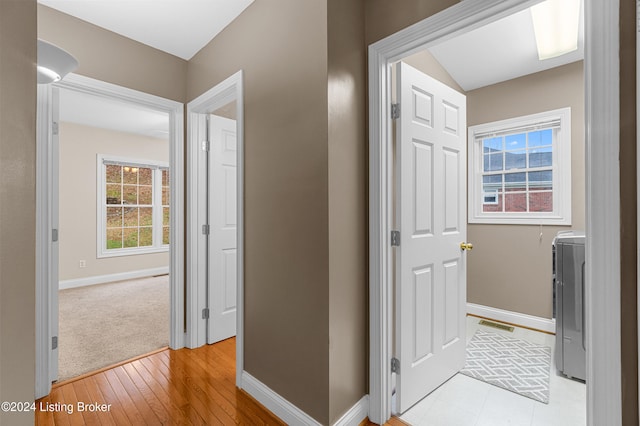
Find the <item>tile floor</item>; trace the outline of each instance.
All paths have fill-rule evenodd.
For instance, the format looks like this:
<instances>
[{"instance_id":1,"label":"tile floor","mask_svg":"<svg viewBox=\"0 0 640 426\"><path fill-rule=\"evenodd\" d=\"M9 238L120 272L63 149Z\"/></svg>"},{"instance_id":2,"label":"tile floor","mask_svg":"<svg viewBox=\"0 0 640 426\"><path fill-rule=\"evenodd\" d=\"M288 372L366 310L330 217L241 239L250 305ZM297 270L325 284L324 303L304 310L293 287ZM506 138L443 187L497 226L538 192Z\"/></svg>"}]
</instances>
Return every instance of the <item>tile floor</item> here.
<instances>
[{"instance_id":1,"label":"tile floor","mask_svg":"<svg viewBox=\"0 0 640 426\"><path fill-rule=\"evenodd\" d=\"M554 360L555 336L517 327L512 333L478 324L479 318L468 316L467 321L467 343L478 329L505 334L534 343L552 347L552 362L550 378L550 404L544 404L461 374L456 375L406 412L399 418L414 426L578 426L586 425L586 387L584 383L563 377L556 372Z\"/></svg>"}]
</instances>

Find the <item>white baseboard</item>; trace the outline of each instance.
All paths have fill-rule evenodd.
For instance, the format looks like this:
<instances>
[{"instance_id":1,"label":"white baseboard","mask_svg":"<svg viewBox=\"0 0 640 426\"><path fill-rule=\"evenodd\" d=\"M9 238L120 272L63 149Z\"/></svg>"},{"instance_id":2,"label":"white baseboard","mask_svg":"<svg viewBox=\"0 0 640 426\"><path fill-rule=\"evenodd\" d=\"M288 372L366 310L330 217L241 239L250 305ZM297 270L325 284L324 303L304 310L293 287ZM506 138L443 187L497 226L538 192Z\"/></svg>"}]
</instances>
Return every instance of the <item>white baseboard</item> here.
<instances>
[{"instance_id":1,"label":"white baseboard","mask_svg":"<svg viewBox=\"0 0 640 426\"><path fill-rule=\"evenodd\" d=\"M365 395L339 419L335 422L333 426L358 426L362 421L368 417L369 407L369 395Z\"/></svg>"},{"instance_id":2,"label":"white baseboard","mask_svg":"<svg viewBox=\"0 0 640 426\"><path fill-rule=\"evenodd\" d=\"M104 275L59 281L59 287L60 290L86 286L113 282L159 275L168 274L169 272L169 268L168 266L162 267L126 272Z\"/></svg>"},{"instance_id":3,"label":"white baseboard","mask_svg":"<svg viewBox=\"0 0 640 426\"><path fill-rule=\"evenodd\" d=\"M245 371L242 371L242 388L249 394L287 424L294 426L321 426L321 424L304 412Z\"/></svg>"},{"instance_id":4,"label":"white baseboard","mask_svg":"<svg viewBox=\"0 0 640 426\"><path fill-rule=\"evenodd\" d=\"M555 319L549 319L500 309L471 303L467 303L467 313L491 319L498 321L535 329L551 333L555 333L556 329Z\"/></svg>"}]
</instances>

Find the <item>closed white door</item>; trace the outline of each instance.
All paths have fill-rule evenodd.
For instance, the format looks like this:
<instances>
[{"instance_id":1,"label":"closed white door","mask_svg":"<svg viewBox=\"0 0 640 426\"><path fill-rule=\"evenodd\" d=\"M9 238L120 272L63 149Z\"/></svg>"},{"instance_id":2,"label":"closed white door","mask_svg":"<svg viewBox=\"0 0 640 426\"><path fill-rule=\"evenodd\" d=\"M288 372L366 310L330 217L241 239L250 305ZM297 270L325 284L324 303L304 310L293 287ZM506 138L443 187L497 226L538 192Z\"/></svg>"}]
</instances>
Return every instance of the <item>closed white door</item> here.
<instances>
[{"instance_id":1,"label":"closed white door","mask_svg":"<svg viewBox=\"0 0 640 426\"><path fill-rule=\"evenodd\" d=\"M209 299L208 304L210 308L208 343L214 343L236 335L237 250L236 211L237 159L236 136L236 121L211 114L209 122L210 147L209 200L209 222L210 226L209 247Z\"/></svg>"},{"instance_id":2,"label":"closed white door","mask_svg":"<svg viewBox=\"0 0 640 426\"><path fill-rule=\"evenodd\" d=\"M466 303L466 262L461 243L466 242L466 97L454 90L404 63L398 65L397 92L400 116L396 123L396 214L397 228L400 232L400 244L396 251L396 335L395 356L399 361L399 373L397 377L397 406L400 412L405 411L464 367L466 346L465 329Z\"/></svg>"}]
</instances>

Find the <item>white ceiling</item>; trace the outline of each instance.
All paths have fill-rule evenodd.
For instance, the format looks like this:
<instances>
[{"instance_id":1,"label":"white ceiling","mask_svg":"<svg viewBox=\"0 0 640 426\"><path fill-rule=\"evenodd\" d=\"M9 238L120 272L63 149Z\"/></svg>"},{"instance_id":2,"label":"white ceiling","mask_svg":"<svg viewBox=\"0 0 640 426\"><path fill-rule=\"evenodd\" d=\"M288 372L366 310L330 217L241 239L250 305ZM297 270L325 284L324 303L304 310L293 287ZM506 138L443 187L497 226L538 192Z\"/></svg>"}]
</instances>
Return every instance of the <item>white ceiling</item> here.
<instances>
[{"instance_id":1,"label":"white ceiling","mask_svg":"<svg viewBox=\"0 0 640 426\"><path fill-rule=\"evenodd\" d=\"M581 19L578 43L578 50L558 57L542 61L538 59L537 51L530 9L515 14L432 47L428 49L459 85L467 91L578 61L584 58L584 30L583 19Z\"/></svg>"},{"instance_id":2,"label":"white ceiling","mask_svg":"<svg viewBox=\"0 0 640 426\"><path fill-rule=\"evenodd\" d=\"M119 131L168 140L169 136L169 117L167 113L147 109L127 103L115 100L101 98L97 96L66 89L60 89L60 121Z\"/></svg>"},{"instance_id":3,"label":"white ceiling","mask_svg":"<svg viewBox=\"0 0 640 426\"><path fill-rule=\"evenodd\" d=\"M158 49L187 60L191 58L249 6L254 0L37 0L42 4Z\"/></svg>"}]
</instances>

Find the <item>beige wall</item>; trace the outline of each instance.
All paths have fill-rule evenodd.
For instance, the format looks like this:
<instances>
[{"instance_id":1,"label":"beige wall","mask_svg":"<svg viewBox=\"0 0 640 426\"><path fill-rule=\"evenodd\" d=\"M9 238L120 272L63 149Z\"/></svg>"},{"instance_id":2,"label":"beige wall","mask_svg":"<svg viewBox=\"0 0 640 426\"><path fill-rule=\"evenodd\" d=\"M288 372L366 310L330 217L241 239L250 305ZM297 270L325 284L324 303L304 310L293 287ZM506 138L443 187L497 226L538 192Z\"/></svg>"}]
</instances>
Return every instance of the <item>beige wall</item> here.
<instances>
[{"instance_id":1,"label":"beige wall","mask_svg":"<svg viewBox=\"0 0 640 426\"><path fill-rule=\"evenodd\" d=\"M35 182L36 146L35 142L36 92L36 0L1 0L0 5L0 247L0 401L34 401L35 392ZM0 425L33 425L34 417L32 412L18 413L7 413L0 411Z\"/></svg>"},{"instance_id":2,"label":"beige wall","mask_svg":"<svg viewBox=\"0 0 640 426\"><path fill-rule=\"evenodd\" d=\"M585 230L584 83L582 61L475 90L467 92L468 126L565 107L571 107L572 138L571 147L572 173L572 225L565 227L551 226L493 225L468 224L468 240L474 243L474 250L468 256L468 302L546 318L552 318L551 257L551 243L557 231L569 229Z\"/></svg>"},{"instance_id":3,"label":"beige wall","mask_svg":"<svg viewBox=\"0 0 640 426\"><path fill-rule=\"evenodd\" d=\"M169 162L168 140L62 122L60 126L60 201L60 247L59 276L61 281L169 266L169 252L140 255L98 258L96 237L97 221L96 184L98 180L96 159L98 154L117 156L132 159ZM86 260L86 268L79 268L79 260Z\"/></svg>"},{"instance_id":4,"label":"beige wall","mask_svg":"<svg viewBox=\"0 0 640 426\"><path fill-rule=\"evenodd\" d=\"M366 119L365 97L366 89L366 58L364 48L364 0L329 0L328 5L328 80L329 158L328 171L329 193L329 361L330 423L335 422L367 392L366 386L368 373L366 360L368 327L367 310L368 273L367 220L368 213L367 196L367 166L365 125Z\"/></svg>"},{"instance_id":5,"label":"beige wall","mask_svg":"<svg viewBox=\"0 0 640 426\"><path fill-rule=\"evenodd\" d=\"M635 2L620 2L620 174L621 224L621 335L622 401L622 426L635 426L639 424L638 395L638 314L637 297L638 293L637 248L637 132L636 51L637 47L636 8Z\"/></svg>"},{"instance_id":6,"label":"beige wall","mask_svg":"<svg viewBox=\"0 0 640 426\"><path fill-rule=\"evenodd\" d=\"M329 423L329 285L328 211L327 24L327 3L322 1L262 0L254 3L188 63L188 99L193 99L239 70L244 69L245 141L245 368L249 373L323 424Z\"/></svg>"},{"instance_id":7,"label":"beige wall","mask_svg":"<svg viewBox=\"0 0 640 426\"><path fill-rule=\"evenodd\" d=\"M132 40L40 4L38 4L38 37L57 45L75 56L79 63L78 74L181 102L185 101L186 75L187 62L182 59Z\"/></svg>"},{"instance_id":8,"label":"beige wall","mask_svg":"<svg viewBox=\"0 0 640 426\"><path fill-rule=\"evenodd\" d=\"M435 58L428 50L424 50L402 59L403 62L419 70L448 86L461 93L465 93L465 92L446 70Z\"/></svg>"}]
</instances>

